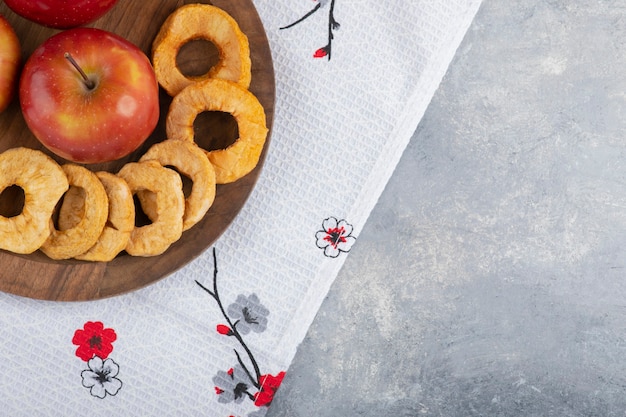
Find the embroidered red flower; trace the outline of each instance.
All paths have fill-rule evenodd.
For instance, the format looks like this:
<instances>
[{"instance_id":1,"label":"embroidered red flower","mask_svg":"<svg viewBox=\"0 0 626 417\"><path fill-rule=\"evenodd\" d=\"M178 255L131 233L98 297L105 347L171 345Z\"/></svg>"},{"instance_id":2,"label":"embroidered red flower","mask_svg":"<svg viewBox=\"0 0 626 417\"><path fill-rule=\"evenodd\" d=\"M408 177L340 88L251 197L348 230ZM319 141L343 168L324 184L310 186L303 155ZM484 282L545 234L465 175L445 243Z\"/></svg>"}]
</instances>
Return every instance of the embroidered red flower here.
<instances>
[{"instance_id":1,"label":"embroidered red flower","mask_svg":"<svg viewBox=\"0 0 626 417\"><path fill-rule=\"evenodd\" d=\"M79 329L75 331L72 341L73 345L78 345L76 355L84 361L88 361L96 356L102 359L106 359L113 349L112 343L116 340L117 336L114 330L110 328L104 328L103 322L92 322L90 321L85 323L83 329Z\"/></svg>"},{"instance_id":2,"label":"embroidered red flower","mask_svg":"<svg viewBox=\"0 0 626 417\"><path fill-rule=\"evenodd\" d=\"M285 375L284 370L275 376L269 374L261 376L261 387L259 392L254 395L255 399L255 405L260 407L263 406L269 406L273 399L276 392L280 386Z\"/></svg>"}]
</instances>

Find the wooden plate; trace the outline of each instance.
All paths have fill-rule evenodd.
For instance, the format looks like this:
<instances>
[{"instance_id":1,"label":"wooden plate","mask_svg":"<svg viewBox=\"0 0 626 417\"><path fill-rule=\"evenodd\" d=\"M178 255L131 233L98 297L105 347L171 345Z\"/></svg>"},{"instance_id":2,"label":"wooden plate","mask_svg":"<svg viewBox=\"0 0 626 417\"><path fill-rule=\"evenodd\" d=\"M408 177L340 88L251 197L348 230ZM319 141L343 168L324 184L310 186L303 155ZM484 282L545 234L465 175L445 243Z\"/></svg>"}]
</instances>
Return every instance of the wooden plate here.
<instances>
[{"instance_id":1,"label":"wooden plate","mask_svg":"<svg viewBox=\"0 0 626 417\"><path fill-rule=\"evenodd\" d=\"M162 255L148 258L132 257L123 253L109 263L98 263L75 261L52 261L39 251L29 255L18 255L0 250L0 291L32 298L65 301L79 301L99 299L124 293L149 285L182 267L209 247L228 227L245 203L254 186L263 163L269 142L269 136L259 164L254 171L235 183L218 186L215 202L203 220L188 231ZM249 39L252 63L252 81L250 89L259 99L266 111L268 129L272 128L275 94L274 74L270 50L262 24L251 0L182 1L178 0L121 0L108 14L90 25L117 33L139 46L149 56L151 43L165 19L174 9L186 3L210 3L223 9L233 16ZM68 162L54 156L44 149L26 127L16 98L8 110L0 115L0 152L13 147L22 146L43 150L61 163ZM198 140L205 149L214 149L234 140L236 124L230 115L201 113L194 124L198 136L206 139ZM1 3L0 11L12 24L20 38L24 60L42 42L57 31L34 24L16 15ZM215 54L214 48L207 42L192 41L183 48L178 57L180 67L187 74L197 74L209 68L214 59L207 58L207 54ZM155 131L142 147L127 158L112 163L86 166L93 170L105 169L115 173L126 162L137 159L151 144L165 139L164 117L171 100L163 91L161 97L161 119ZM11 186L0 195L0 213L7 215L18 209L19 191Z\"/></svg>"}]
</instances>

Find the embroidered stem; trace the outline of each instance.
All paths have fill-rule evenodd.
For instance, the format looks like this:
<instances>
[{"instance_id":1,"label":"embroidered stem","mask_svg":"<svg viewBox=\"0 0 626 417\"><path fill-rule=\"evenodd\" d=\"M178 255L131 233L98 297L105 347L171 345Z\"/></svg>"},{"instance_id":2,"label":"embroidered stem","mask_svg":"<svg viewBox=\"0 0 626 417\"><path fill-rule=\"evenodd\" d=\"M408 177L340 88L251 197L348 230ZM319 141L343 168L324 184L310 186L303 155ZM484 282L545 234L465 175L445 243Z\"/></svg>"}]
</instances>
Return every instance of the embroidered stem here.
<instances>
[{"instance_id":1,"label":"embroidered stem","mask_svg":"<svg viewBox=\"0 0 626 417\"><path fill-rule=\"evenodd\" d=\"M335 0L330 0L330 3L328 19L328 41L327 45L315 51L314 56L316 58L328 57L329 61L331 57L332 42L334 35L333 31L339 28L340 24L335 20L334 16L334 12ZM287 29L292 27L302 22L308 18L320 9L325 2L320 1L313 9L308 12L303 16L294 22L278 29Z\"/></svg>"},{"instance_id":2,"label":"embroidered stem","mask_svg":"<svg viewBox=\"0 0 626 417\"><path fill-rule=\"evenodd\" d=\"M213 289L212 291L207 288L197 280L195 280L196 284L215 299L222 314L232 331L232 336L235 337L246 352L254 369L256 377L253 377L236 350L235 351L238 361L248 375L250 379L254 384L257 389L261 389L261 375L259 367L255 359L253 354L248 347L236 327L237 322L233 323L226 311L221 301L218 290L217 281L217 271L218 273L217 263L216 250L214 246L213 251L214 272L213 275Z\"/></svg>"},{"instance_id":3,"label":"embroidered stem","mask_svg":"<svg viewBox=\"0 0 626 417\"><path fill-rule=\"evenodd\" d=\"M279 28L281 30L290 28L300 23L305 20L313 14L321 7L321 3L318 3L313 9L308 12L302 17L294 22L286 26Z\"/></svg>"},{"instance_id":4,"label":"embroidered stem","mask_svg":"<svg viewBox=\"0 0 626 417\"><path fill-rule=\"evenodd\" d=\"M327 47L328 59L329 61L331 58L332 41L334 38L333 30L339 27L339 24L335 21L334 16L334 10L335 0L331 0L329 13L328 34L328 43Z\"/></svg>"},{"instance_id":5,"label":"embroidered stem","mask_svg":"<svg viewBox=\"0 0 626 417\"><path fill-rule=\"evenodd\" d=\"M251 378L250 378L254 383L256 387L260 389L261 385L260 378L261 380L261 375L260 370L254 356L246 344L237 330L233 327L233 334L238 341L246 352L251 362L255 372L256 378L252 378L246 366L243 363L238 352L235 350L238 360L246 372Z\"/></svg>"},{"instance_id":6,"label":"embroidered stem","mask_svg":"<svg viewBox=\"0 0 626 417\"><path fill-rule=\"evenodd\" d=\"M243 362L239 353L235 348L234 350L235 354L237 358L239 364L240 364L250 380L251 381L252 381L254 385L257 389L261 389L260 377L260 373L258 368L255 363L254 361L253 364L256 374L256 378L251 375L248 369L244 363ZM249 356L251 355L248 351Z\"/></svg>"}]
</instances>

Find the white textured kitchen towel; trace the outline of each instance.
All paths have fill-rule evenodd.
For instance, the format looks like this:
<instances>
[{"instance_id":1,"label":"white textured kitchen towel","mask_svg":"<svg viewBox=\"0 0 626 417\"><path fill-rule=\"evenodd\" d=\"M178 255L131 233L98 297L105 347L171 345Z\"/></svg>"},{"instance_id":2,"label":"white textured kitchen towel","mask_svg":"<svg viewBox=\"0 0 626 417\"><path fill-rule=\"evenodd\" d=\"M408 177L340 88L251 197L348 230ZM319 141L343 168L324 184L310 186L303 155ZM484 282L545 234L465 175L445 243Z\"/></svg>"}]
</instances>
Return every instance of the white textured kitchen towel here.
<instances>
[{"instance_id":1,"label":"white textured kitchen towel","mask_svg":"<svg viewBox=\"0 0 626 417\"><path fill-rule=\"evenodd\" d=\"M0 373L1 416L263 416L314 316L362 228L424 112L480 4L480 0L254 0L267 33L274 60L277 92L273 135L265 166L252 194L239 216L212 248L183 269L145 289L109 299L80 303L56 303L0 294Z\"/></svg>"}]
</instances>

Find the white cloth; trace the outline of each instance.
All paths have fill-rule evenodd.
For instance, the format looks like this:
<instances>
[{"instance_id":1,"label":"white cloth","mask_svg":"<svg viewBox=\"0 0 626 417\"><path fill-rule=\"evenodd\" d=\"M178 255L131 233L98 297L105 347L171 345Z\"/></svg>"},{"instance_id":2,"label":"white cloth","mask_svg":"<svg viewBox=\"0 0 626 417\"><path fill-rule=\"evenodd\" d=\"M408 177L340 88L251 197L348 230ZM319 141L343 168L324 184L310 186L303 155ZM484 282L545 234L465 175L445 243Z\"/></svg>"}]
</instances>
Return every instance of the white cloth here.
<instances>
[{"instance_id":1,"label":"white cloth","mask_svg":"<svg viewBox=\"0 0 626 417\"><path fill-rule=\"evenodd\" d=\"M318 11L289 29L279 29L303 16L319 3L308 0L254 0L270 42L276 74L276 110L270 149L259 182L241 213L214 246L217 258L217 283L223 314L215 297L197 285L196 280L213 292L213 247L183 269L149 287L125 295L99 301L75 303L46 302L0 293L0 358L2 414L13 416L117 416L261 416L282 371L287 371L291 361L330 286L336 276L424 112L480 4L480 0L350 0L320 1ZM89 322L99 322L116 333L111 350L88 362L77 356L73 336ZM340 27L334 29L330 56L312 57L328 43L330 7ZM343 226L345 240L334 250L328 239L330 228ZM235 327L238 335L227 335Z\"/></svg>"}]
</instances>

